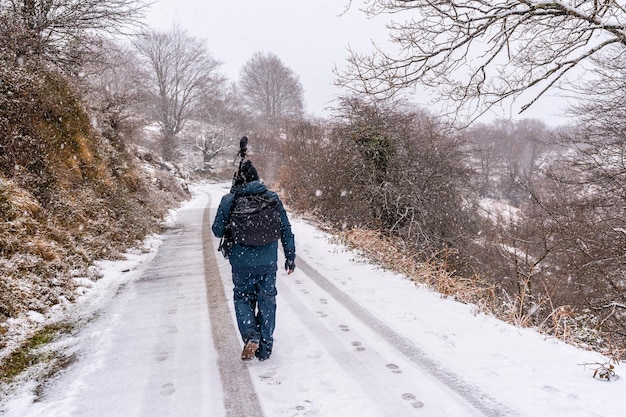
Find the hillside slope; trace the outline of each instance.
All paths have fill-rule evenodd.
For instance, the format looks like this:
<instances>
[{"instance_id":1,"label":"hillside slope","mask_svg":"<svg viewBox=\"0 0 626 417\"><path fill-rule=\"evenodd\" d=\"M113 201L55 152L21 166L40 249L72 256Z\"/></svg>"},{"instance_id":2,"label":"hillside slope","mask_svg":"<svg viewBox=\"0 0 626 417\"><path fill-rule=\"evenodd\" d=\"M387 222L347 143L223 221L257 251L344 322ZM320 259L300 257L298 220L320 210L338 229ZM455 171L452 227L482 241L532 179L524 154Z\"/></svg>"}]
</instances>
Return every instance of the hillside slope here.
<instances>
[{"instance_id":1,"label":"hillside slope","mask_svg":"<svg viewBox=\"0 0 626 417\"><path fill-rule=\"evenodd\" d=\"M0 119L0 235L0 355L2 376L9 376L17 371L10 355L28 337L41 330L41 318L54 308L62 308L74 301L82 279L97 280L100 275L89 268L96 259L116 259L119 254L141 243L147 235L161 230L161 222L168 210L189 197L185 181L177 170L144 151L125 144L123 140L113 141L101 135L83 106L81 100L63 78L49 74L30 76L31 82L22 82L26 74L9 74L0 72L2 87ZM16 329L15 319L27 316L26 328ZM25 336L15 338L16 333Z\"/></svg>"}]
</instances>

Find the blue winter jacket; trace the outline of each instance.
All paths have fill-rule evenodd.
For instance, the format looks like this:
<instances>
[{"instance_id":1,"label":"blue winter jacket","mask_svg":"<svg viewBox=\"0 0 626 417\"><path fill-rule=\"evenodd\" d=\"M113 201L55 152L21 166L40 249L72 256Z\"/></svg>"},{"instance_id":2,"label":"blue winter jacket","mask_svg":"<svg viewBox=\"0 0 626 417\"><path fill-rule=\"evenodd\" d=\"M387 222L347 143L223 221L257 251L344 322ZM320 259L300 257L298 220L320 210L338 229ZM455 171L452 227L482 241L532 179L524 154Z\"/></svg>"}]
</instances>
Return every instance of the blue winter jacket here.
<instances>
[{"instance_id":1,"label":"blue winter jacket","mask_svg":"<svg viewBox=\"0 0 626 417\"><path fill-rule=\"evenodd\" d=\"M295 260L295 240L287 214L277 194L267 189L261 181L253 181L233 188L228 195L223 196L219 205L212 228L213 234L219 238L223 237L229 221L230 208L236 196L263 193L276 199L279 203L281 218L280 240L287 260ZM277 271L277 257L278 241L259 246L250 246L234 244L229 258L233 273L242 274L265 274Z\"/></svg>"}]
</instances>

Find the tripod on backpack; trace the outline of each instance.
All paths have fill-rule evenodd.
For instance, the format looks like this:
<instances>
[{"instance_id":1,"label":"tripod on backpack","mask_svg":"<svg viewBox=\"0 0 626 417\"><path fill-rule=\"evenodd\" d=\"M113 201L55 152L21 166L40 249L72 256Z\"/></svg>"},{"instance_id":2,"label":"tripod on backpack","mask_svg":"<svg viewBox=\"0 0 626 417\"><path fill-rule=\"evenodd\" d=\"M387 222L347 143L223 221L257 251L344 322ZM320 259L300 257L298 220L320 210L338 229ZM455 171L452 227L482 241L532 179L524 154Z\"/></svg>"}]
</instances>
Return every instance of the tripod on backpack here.
<instances>
[{"instance_id":1,"label":"tripod on backpack","mask_svg":"<svg viewBox=\"0 0 626 417\"><path fill-rule=\"evenodd\" d=\"M240 159L238 169L233 176L232 183L233 187L243 182L243 179L241 175L241 171L245 157L247 156L247 151L248 137L244 135L240 140L239 146L239 150L237 155ZM221 238L220 243L218 247L218 251L221 252L224 258L228 258L232 248L234 242L230 228L230 225L226 227L224 237ZM232 204L231 206L231 214L232 212ZM229 215L230 218L230 212Z\"/></svg>"},{"instance_id":2,"label":"tripod on backpack","mask_svg":"<svg viewBox=\"0 0 626 417\"><path fill-rule=\"evenodd\" d=\"M241 176L241 172L244 161L247 155L247 151L248 137L244 135L240 140L239 147L239 151L237 155L240 159L238 169L235 173L233 177L232 186L236 185L243 180Z\"/></svg>"}]
</instances>

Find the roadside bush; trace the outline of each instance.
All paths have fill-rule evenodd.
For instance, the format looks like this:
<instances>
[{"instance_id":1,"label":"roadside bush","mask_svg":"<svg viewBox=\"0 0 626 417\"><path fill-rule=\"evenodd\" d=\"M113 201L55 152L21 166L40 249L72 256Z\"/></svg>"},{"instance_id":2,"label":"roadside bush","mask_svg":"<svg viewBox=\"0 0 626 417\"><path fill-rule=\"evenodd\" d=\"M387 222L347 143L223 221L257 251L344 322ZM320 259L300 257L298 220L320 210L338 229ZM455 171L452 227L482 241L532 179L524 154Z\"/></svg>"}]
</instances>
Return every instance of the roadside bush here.
<instances>
[{"instance_id":1,"label":"roadside bush","mask_svg":"<svg viewBox=\"0 0 626 417\"><path fill-rule=\"evenodd\" d=\"M476 230L473 201L467 185L470 172L464 162L460 144L454 136L447 134L434 118L425 112L401 103L385 105L372 105L355 98L344 98L341 102L333 122L326 126L318 125L301 126L299 131L292 132L284 143L283 152L285 163L282 168L280 181L291 203L297 208L313 212L337 228L362 228L382 231L387 234L401 237L426 260L445 252L451 268L456 268L465 263L462 258L463 245Z\"/></svg>"}]
</instances>

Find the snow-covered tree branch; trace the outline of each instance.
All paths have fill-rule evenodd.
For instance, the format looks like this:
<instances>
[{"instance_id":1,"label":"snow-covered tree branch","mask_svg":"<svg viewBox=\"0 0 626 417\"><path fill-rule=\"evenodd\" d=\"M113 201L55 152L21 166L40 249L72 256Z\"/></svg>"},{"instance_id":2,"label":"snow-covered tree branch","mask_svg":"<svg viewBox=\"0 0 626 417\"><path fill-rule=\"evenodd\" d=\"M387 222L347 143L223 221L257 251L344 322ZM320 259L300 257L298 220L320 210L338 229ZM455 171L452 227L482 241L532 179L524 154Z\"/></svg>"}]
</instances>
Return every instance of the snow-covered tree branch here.
<instances>
[{"instance_id":1,"label":"snow-covered tree branch","mask_svg":"<svg viewBox=\"0 0 626 417\"><path fill-rule=\"evenodd\" d=\"M381 97L389 97L406 88L421 84L434 89L440 98L451 103L454 110L471 108L475 116L506 99L522 97L522 112L548 91L569 84L568 74L575 68L583 68L587 62L604 52L604 60L623 53L626 46L626 7L618 1L577 0L559 1L526 0L466 1L428 0L373 0L365 10L369 15L392 14L395 18L406 17L404 21L394 20L388 24L392 40L400 48L395 52L386 52L380 46L370 55L351 50L348 69L340 75L339 83L355 90Z\"/></svg>"},{"instance_id":2,"label":"snow-covered tree branch","mask_svg":"<svg viewBox=\"0 0 626 417\"><path fill-rule=\"evenodd\" d=\"M141 0L0 0L0 53L10 55L15 61L43 63L68 72L80 66L87 56L98 51L99 39L105 34L125 34L142 26L141 22L147 3Z\"/></svg>"}]
</instances>

